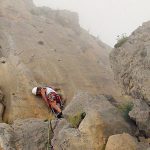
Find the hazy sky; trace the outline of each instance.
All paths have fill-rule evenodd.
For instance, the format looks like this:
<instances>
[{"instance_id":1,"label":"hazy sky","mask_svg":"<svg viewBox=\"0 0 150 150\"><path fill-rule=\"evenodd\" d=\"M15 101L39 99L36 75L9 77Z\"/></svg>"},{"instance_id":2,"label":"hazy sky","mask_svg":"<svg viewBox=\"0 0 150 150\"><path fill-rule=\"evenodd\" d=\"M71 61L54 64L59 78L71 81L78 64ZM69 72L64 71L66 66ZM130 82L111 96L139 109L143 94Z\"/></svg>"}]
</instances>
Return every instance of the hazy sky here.
<instances>
[{"instance_id":1,"label":"hazy sky","mask_svg":"<svg viewBox=\"0 0 150 150\"><path fill-rule=\"evenodd\" d=\"M65 9L77 12L79 15L80 25L84 28L90 31L90 33L96 36L99 36L100 39L106 43L112 46L115 44L117 35L121 35L123 33L127 33L127 36L128 35L139 26L144 22L150 20L150 0L33 0L37 6L47 6L56 9Z\"/></svg>"}]
</instances>

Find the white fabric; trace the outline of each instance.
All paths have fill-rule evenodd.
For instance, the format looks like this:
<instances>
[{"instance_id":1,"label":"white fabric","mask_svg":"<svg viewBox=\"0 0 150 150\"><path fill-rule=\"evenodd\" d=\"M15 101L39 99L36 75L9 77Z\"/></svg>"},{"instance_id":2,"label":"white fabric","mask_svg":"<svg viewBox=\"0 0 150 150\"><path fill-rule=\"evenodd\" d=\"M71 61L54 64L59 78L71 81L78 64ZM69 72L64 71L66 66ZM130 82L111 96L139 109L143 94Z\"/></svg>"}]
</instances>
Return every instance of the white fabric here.
<instances>
[{"instance_id":1,"label":"white fabric","mask_svg":"<svg viewBox=\"0 0 150 150\"><path fill-rule=\"evenodd\" d=\"M56 91L55 91L51 88L50 87L46 87L46 95L50 94L51 92L55 92L56 93Z\"/></svg>"},{"instance_id":2,"label":"white fabric","mask_svg":"<svg viewBox=\"0 0 150 150\"><path fill-rule=\"evenodd\" d=\"M34 87L32 90L32 94L36 95L37 89L37 87Z\"/></svg>"}]
</instances>

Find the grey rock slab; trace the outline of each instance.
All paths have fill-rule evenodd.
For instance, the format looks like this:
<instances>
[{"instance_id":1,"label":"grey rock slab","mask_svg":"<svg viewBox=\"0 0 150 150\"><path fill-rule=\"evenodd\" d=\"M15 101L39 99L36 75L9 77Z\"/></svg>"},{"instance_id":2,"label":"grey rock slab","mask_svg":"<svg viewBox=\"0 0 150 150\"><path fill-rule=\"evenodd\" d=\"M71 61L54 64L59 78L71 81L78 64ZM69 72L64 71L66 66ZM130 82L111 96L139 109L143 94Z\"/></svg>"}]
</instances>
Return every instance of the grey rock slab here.
<instances>
[{"instance_id":1,"label":"grey rock slab","mask_svg":"<svg viewBox=\"0 0 150 150\"><path fill-rule=\"evenodd\" d=\"M133 108L129 113L130 118L134 120L135 121L137 125L139 130L142 131L144 131L146 136L150 137L150 108L144 101L137 99L135 101L134 99L134 104Z\"/></svg>"}]
</instances>

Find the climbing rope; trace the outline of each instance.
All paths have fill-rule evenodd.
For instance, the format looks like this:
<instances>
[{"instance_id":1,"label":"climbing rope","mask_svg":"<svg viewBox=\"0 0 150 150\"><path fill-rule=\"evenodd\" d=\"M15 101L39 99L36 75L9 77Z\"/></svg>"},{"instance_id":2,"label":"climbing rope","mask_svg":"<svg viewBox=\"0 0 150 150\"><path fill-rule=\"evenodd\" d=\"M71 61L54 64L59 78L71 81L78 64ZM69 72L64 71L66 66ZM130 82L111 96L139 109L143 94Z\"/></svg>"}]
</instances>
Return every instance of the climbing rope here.
<instances>
[{"instance_id":1,"label":"climbing rope","mask_svg":"<svg viewBox=\"0 0 150 150\"><path fill-rule=\"evenodd\" d=\"M54 110L54 109L49 109L49 112L51 110L52 114L54 114L57 119L55 124L53 128L52 125L51 119L48 119L48 137L47 146L47 150L54 150L53 146L51 142L51 137L55 136L54 135L54 131L57 126L59 122L59 118L58 120L57 115Z\"/></svg>"},{"instance_id":2,"label":"climbing rope","mask_svg":"<svg viewBox=\"0 0 150 150\"><path fill-rule=\"evenodd\" d=\"M48 137L47 150L54 150L53 145L51 144L50 131L51 129L52 133L54 133L51 122L50 118L48 121Z\"/></svg>"},{"instance_id":3,"label":"climbing rope","mask_svg":"<svg viewBox=\"0 0 150 150\"><path fill-rule=\"evenodd\" d=\"M57 126L59 122L59 119L57 119L56 123L53 129L51 119L49 119L48 122L48 139L47 146L47 150L54 150L53 146L51 142L51 132L54 136L54 131Z\"/></svg>"}]
</instances>

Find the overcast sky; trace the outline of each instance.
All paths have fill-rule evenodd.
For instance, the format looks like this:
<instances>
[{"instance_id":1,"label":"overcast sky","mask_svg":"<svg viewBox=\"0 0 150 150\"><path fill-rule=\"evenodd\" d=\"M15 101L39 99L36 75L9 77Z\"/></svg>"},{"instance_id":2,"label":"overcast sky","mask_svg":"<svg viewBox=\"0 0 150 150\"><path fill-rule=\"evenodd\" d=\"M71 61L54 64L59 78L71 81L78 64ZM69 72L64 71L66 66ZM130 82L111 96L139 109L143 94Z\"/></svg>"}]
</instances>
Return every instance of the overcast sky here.
<instances>
[{"instance_id":1,"label":"overcast sky","mask_svg":"<svg viewBox=\"0 0 150 150\"><path fill-rule=\"evenodd\" d=\"M128 35L139 26L144 22L150 20L150 0L33 0L36 5L39 6L47 6L56 9L65 9L77 12L79 15L80 25L84 28L90 31L90 33L94 35L99 37L102 41L112 46L114 45L116 41L117 35L122 35L120 34L125 33Z\"/></svg>"}]
</instances>

